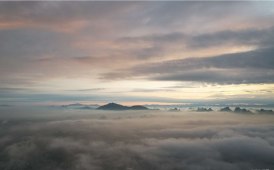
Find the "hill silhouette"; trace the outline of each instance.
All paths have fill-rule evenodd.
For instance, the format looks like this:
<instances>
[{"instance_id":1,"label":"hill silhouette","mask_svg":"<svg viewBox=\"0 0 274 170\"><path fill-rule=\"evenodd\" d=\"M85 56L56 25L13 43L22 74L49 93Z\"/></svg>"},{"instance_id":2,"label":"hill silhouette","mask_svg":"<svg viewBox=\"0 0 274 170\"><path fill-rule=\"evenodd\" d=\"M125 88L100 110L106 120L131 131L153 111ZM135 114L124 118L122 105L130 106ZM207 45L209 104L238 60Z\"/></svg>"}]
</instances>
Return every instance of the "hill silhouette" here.
<instances>
[{"instance_id":1,"label":"hill silhouette","mask_svg":"<svg viewBox=\"0 0 274 170\"><path fill-rule=\"evenodd\" d=\"M273 110L269 110L261 109L256 111L259 113L269 113L273 114L274 112Z\"/></svg>"},{"instance_id":2,"label":"hill silhouette","mask_svg":"<svg viewBox=\"0 0 274 170\"><path fill-rule=\"evenodd\" d=\"M239 113L251 113L251 111L244 108L242 110L240 107L236 107L234 110L234 112Z\"/></svg>"},{"instance_id":3,"label":"hill silhouette","mask_svg":"<svg viewBox=\"0 0 274 170\"><path fill-rule=\"evenodd\" d=\"M232 112L232 111L229 107L225 107L219 110L222 112Z\"/></svg>"},{"instance_id":4,"label":"hill silhouette","mask_svg":"<svg viewBox=\"0 0 274 170\"><path fill-rule=\"evenodd\" d=\"M148 110L148 108L144 106L140 105L129 106L125 106L115 103L109 103L105 105L103 105L97 108L99 110Z\"/></svg>"},{"instance_id":5,"label":"hill silhouette","mask_svg":"<svg viewBox=\"0 0 274 170\"><path fill-rule=\"evenodd\" d=\"M206 109L208 108L199 107L197 110L197 112L209 112L214 111L210 108Z\"/></svg>"},{"instance_id":6,"label":"hill silhouette","mask_svg":"<svg viewBox=\"0 0 274 170\"><path fill-rule=\"evenodd\" d=\"M77 109L90 110L95 109L100 105L94 104L85 104L77 103L73 103L71 104L61 105L61 107L71 109Z\"/></svg>"},{"instance_id":7,"label":"hill silhouette","mask_svg":"<svg viewBox=\"0 0 274 170\"><path fill-rule=\"evenodd\" d=\"M144 106L140 105L135 105L128 108L131 110L148 110L148 108Z\"/></svg>"}]
</instances>

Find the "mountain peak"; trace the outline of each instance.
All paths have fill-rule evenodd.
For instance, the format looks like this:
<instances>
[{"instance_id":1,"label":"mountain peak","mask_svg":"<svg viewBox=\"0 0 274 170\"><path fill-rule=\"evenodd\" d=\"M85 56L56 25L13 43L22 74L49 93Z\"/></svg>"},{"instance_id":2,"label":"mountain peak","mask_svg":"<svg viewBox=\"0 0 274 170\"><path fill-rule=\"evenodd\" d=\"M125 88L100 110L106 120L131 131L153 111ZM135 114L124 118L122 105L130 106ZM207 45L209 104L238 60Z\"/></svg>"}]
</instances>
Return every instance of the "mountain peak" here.
<instances>
[{"instance_id":1,"label":"mountain peak","mask_svg":"<svg viewBox=\"0 0 274 170\"><path fill-rule=\"evenodd\" d=\"M113 103L109 103L105 105L103 105L97 108L99 110L147 110L149 109L145 107L140 105L130 106L132 107L125 106L115 103L111 102Z\"/></svg>"}]
</instances>

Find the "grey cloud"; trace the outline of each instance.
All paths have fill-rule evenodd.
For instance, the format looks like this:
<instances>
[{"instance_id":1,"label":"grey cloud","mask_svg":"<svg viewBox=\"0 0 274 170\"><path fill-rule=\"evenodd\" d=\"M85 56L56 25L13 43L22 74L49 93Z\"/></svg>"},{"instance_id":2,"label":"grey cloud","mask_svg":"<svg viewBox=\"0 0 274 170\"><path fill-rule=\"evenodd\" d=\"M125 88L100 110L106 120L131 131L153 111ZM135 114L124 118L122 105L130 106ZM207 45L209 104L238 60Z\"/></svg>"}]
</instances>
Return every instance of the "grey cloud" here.
<instances>
[{"instance_id":1,"label":"grey cloud","mask_svg":"<svg viewBox=\"0 0 274 170\"><path fill-rule=\"evenodd\" d=\"M83 92L88 92L101 91L106 89L104 88L92 88L88 89L81 89L71 90L67 90L70 91Z\"/></svg>"},{"instance_id":2,"label":"grey cloud","mask_svg":"<svg viewBox=\"0 0 274 170\"><path fill-rule=\"evenodd\" d=\"M23 58L32 58L51 57L72 57L80 55L87 55L84 50L80 50L72 47L71 40L72 42L72 37L61 33L57 33L49 31L42 30L28 29L22 29L20 30L0 30L1 41L0 42L1 55L1 59L10 58L22 59Z\"/></svg>"},{"instance_id":3,"label":"grey cloud","mask_svg":"<svg viewBox=\"0 0 274 170\"><path fill-rule=\"evenodd\" d=\"M247 137L236 137L226 138L211 141L206 139L204 140L193 140L192 142L182 139L170 139L159 141L156 140L149 144L157 145L161 148L163 153L156 153L164 156L176 157L178 160L178 163L174 165L177 168L183 167L187 169L206 169L204 168L213 169L243 169L253 167L262 167L267 166L271 167L271 158L273 158L272 151L274 147L267 142L263 140L259 139L255 139ZM203 159L209 155L210 155L210 159ZM200 162L197 164L192 164L189 162ZM257 159L257 155L261 155L259 159ZM260 146L264 146L264 149L260 148ZM265 163L257 163L261 161ZM179 160L184 160L180 162Z\"/></svg>"},{"instance_id":4,"label":"grey cloud","mask_svg":"<svg viewBox=\"0 0 274 170\"><path fill-rule=\"evenodd\" d=\"M92 21L117 19L115 20L120 22L123 18L125 23L130 23L133 27L136 25L148 28L144 25L140 25L139 20L141 21L146 18L150 18L151 23L158 22L162 25L169 26L166 22L173 23L171 22L178 23L194 20L194 23L198 21L207 22L210 20L220 20L222 14L224 17L231 16L235 19L235 15L238 17L247 17L254 18L258 23L259 19L255 17L266 17L260 13L268 14L271 18L272 14L271 11L273 4L272 2L259 3L249 2L173 2L99 2L30 2L26 3L22 2L2 2L2 7L1 12L2 18L14 19L23 18L33 18L37 21L44 22L57 20L59 22L84 18ZM143 12L139 14L135 14L138 10L142 10ZM185 26L194 24L186 22ZM251 10L254 14L250 14ZM210 25L214 25L212 21ZM156 24L158 28L160 24ZM255 12L254 9L258 9ZM128 14L125 16L122 14ZM193 12L198 11L200 12Z\"/></svg>"},{"instance_id":5,"label":"grey cloud","mask_svg":"<svg viewBox=\"0 0 274 170\"><path fill-rule=\"evenodd\" d=\"M236 45L234 44L243 45L253 45L261 47L268 47L273 45L273 37L274 29L272 26L271 28L263 29L259 29L261 28L254 29L235 31L223 31L215 33L213 33L198 35L191 37L187 44L190 48L204 48L216 46L221 45L227 45L231 44Z\"/></svg>"},{"instance_id":6,"label":"grey cloud","mask_svg":"<svg viewBox=\"0 0 274 170\"><path fill-rule=\"evenodd\" d=\"M274 46L273 45L274 26L269 28L261 29L256 28L244 30L232 31L227 30L218 32L210 33L202 33L194 35L186 34L180 32L176 32L157 34L148 35L136 37L124 37L117 40L118 43L128 43L136 45L142 43L148 43L151 47L141 48L135 49L132 53L138 57L145 58L162 57L171 52L178 51L182 51L186 49L193 50L197 50L215 47L213 48L228 46L255 46L255 48L265 48Z\"/></svg>"},{"instance_id":7,"label":"grey cloud","mask_svg":"<svg viewBox=\"0 0 274 170\"><path fill-rule=\"evenodd\" d=\"M224 70L201 70L185 71L180 73L170 74L158 76L153 77L152 79L158 80L173 81L192 81L223 84L253 84L268 83L272 83L274 82L273 75L274 77L274 72L270 71L251 69L244 70L236 69L231 70L227 69L222 69Z\"/></svg>"},{"instance_id":8,"label":"grey cloud","mask_svg":"<svg viewBox=\"0 0 274 170\"><path fill-rule=\"evenodd\" d=\"M226 84L241 83L269 83L273 82L274 57L273 59L274 48L263 48L252 51L236 53L222 55L213 57L201 58L190 58L178 60L167 61L156 63L152 63L144 65L140 65L131 69L110 73L106 73L104 78L120 78L127 77L125 78L138 77L145 77L149 79L177 81L194 81Z\"/></svg>"},{"instance_id":9,"label":"grey cloud","mask_svg":"<svg viewBox=\"0 0 274 170\"><path fill-rule=\"evenodd\" d=\"M141 67L135 69L139 71L143 70L144 72L149 71L154 71L159 74L161 69L164 72L175 72L175 70L181 71L182 70L212 68L228 69L233 68L243 68L266 69L274 69L274 57L273 59L274 48L263 48L265 49L260 49L252 51L228 54L218 56L202 58L190 58L178 60L174 60L165 62L152 64L148 65L143 68Z\"/></svg>"},{"instance_id":10,"label":"grey cloud","mask_svg":"<svg viewBox=\"0 0 274 170\"><path fill-rule=\"evenodd\" d=\"M155 34L146 35L134 37L123 37L116 40L115 42L126 45L129 44L132 46L136 45L138 48L123 50L120 51L121 54L125 54L129 56L133 59L139 59L139 60L163 58L175 52L181 53L185 50L200 50L209 48L228 47L226 48L238 46L240 47L251 46L257 49L259 54L253 54L256 55L267 55L268 58L271 53L271 48L273 48L274 31L273 27L269 27L271 28L259 29L257 28L244 30L232 31L227 30L218 32L210 33L201 33L193 35L189 34L185 34L181 32L175 32ZM138 44L147 44L147 47L138 47ZM268 50L264 51L265 48L269 48ZM186 56L183 57L186 58Z\"/></svg>"},{"instance_id":11,"label":"grey cloud","mask_svg":"<svg viewBox=\"0 0 274 170\"><path fill-rule=\"evenodd\" d=\"M123 32L127 32L128 27L132 28L149 29L144 25L140 25L139 20L151 17L151 22L157 22L158 18L161 25L169 25L162 21L178 23L180 21L193 20L193 18L203 18L199 20L209 22L203 16L208 16L211 21L212 17L219 20L221 13L224 17L228 14L234 16L236 11L240 13L236 17L241 17L244 13L248 14L256 8L259 14L253 15L262 17L261 12L269 13L269 8L272 2L267 2L259 4L248 2L236 2L232 3L226 2L216 2L212 3L208 2L140 2L74 2L1 2L0 7L0 19L10 21L17 20L37 22L46 25L53 25L59 29L66 28L72 28L72 26L60 26L61 23L83 20L87 20L88 24L87 29L83 29L79 34L76 34L77 37L89 37L98 40L98 35L100 40L104 40L105 36L110 34L110 39L124 36ZM162 56L169 51L167 44L174 47L178 43L187 41L188 45L196 47L204 47L208 45L212 45L238 42L239 43L254 43L262 41L261 39L267 38L271 39L273 31L258 30L256 27L250 30L237 32L229 31L222 29L220 33L214 34L206 34L208 31L202 32L201 36L190 35L190 37L185 35L182 31L171 29L167 32L157 31L152 32L157 35L152 36L147 33L142 37L130 37L120 38L124 41L151 41L155 44L152 47L137 49L130 51L119 51L125 55L135 55L140 58L145 58L158 56ZM63 35L52 35L48 33L41 33L46 30L39 27L38 36L31 24L27 24L34 34L27 33L21 34L25 31L18 31L18 29L3 32L5 40L1 47L8 46L9 52L14 52L10 48L16 46L16 55L20 56L27 52L36 51L41 53L52 54L52 51L62 51L68 55L83 56L88 55L76 49L71 53L68 43L72 41ZM16 34L16 42L10 42L9 34ZM140 9L145 12L138 15L132 15ZM96 24L102 24L102 27L94 28ZM39 51L36 46L38 44L41 46ZM111 31L108 29L114 29L115 34ZM32 42L38 37L39 41ZM244 10L238 6L245 6ZM5 55L6 48L2 51ZM186 23L186 25L192 26L192 24ZM132 19L131 17L137 17L137 19ZM94 47L92 51L97 51ZM112 54L114 50L109 50ZM49 38L53 41L48 42ZM225 4L226 8L220 8L224 6ZM107 23L112 26L105 25ZM215 17L218 13L218 18ZM37 56L37 53L32 54ZM192 12L199 11L199 13ZM250 15L251 18L255 16Z\"/></svg>"},{"instance_id":12,"label":"grey cloud","mask_svg":"<svg viewBox=\"0 0 274 170\"><path fill-rule=\"evenodd\" d=\"M135 3L129 3L125 2L121 3L117 2L1 2L0 7L0 19L5 22L22 22L26 24L22 27L37 27L41 26L47 28L51 28L47 26L53 26L53 28L61 29L65 29L64 24L68 24L72 22L85 20L83 21L98 21L98 19L104 22L104 19L110 19L126 10L126 11L131 7L129 6L134 6ZM129 8L123 8L127 6Z\"/></svg>"},{"instance_id":13,"label":"grey cloud","mask_svg":"<svg viewBox=\"0 0 274 170\"><path fill-rule=\"evenodd\" d=\"M248 23L251 22L255 23L260 21L266 18L266 15L262 15L262 13L268 14L270 17L268 21L271 21L272 11L271 13L272 2L267 3L249 2L158 2L152 4L149 8L136 17L137 16L133 16L134 21L145 26L149 27L149 26L161 31L165 32L166 28L170 28L174 30L180 30L191 33L199 32L199 31L222 30L221 26L227 24L230 25L239 25L244 22ZM260 26L264 25L262 22Z\"/></svg>"},{"instance_id":14,"label":"grey cloud","mask_svg":"<svg viewBox=\"0 0 274 170\"><path fill-rule=\"evenodd\" d=\"M273 3L267 2L260 4L252 2L216 2L212 3L204 2L101 2L0 2L0 20L5 21L22 21L27 23L24 27L5 29L0 30L1 41L0 46L1 53L0 66L1 82L6 82L5 85L16 82L28 83L42 78L72 76L83 76L97 78L90 69L108 68L111 73L103 76L107 78L117 77L114 69L124 67L131 67L146 59L157 60L157 57L164 57L173 52L182 52L185 47L192 48L202 48L225 44L253 45L264 48L273 44L273 30L270 26L261 28L255 27L240 31L228 31L226 27L215 33L208 33L216 30L206 31L200 29L199 34L195 33L189 34L182 29L178 30L171 28L166 31L157 30L154 26L159 28L159 24L175 28L172 23L181 23L192 26L198 19L203 22L213 19L217 20L229 14L232 18L236 15L251 18L257 21L265 16L260 13L265 12L271 19L272 15L269 10ZM235 57L230 60L226 58L224 64L217 59L207 60L197 60L198 63L194 63L196 59L190 60L184 60L182 64L177 59L179 69L194 67L229 67L233 64L237 67L265 67L271 67L269 63L273 62L267 53L263 59L255 62L252 57L246 57L253 61L234 62ZM86 20L88 25L75 34L67 34L63 32L55 32L46 26L51 25L60 29L73 27L61 24L80 20ZM144 72L145 76L151 72L168 72L173 69L163 65L170 65L178 67L174 64L151 64L148 68L141 66L133 72ZM121 47L129 43L133 44L134 48L130 49L126 48L112 48L107 45L101 45L99 49L95 44L98 41L108 42L117 44ZM86 49L78 46L72 46L78 43L89 45ZM145 43L149 43L148 47L139 47L134 45ZM131 73L124 72L119 75L131 77ZM69 69L73 67L80 67L77 71ZM146 18L149 22L141 24ZM120 64L127 61L128 65ZM249 12L257 9L253 14ZM78 57L80 56L92 56L90 57ZM199 11L199 13L192 12Z\"/></svg>"},{"instance_id":15,"label":"grey cloud","mask_svg":"<svg viewBox=\"0 0 274 170\"><path fill-rule=\"evenodd\" d=\"M273 43L273 2L163 2L0 2L0 35L1 39L0 46L1 55L0 62L0 87L40 87L47 84L51 80L56 78L67 79L83 78L98 79L101 73L110 72L102 75L104 79L111 80L130 78L136 79L140 78L154 80L199 81L213 83L264 83L273 82L273 60L271 47ZM213 47L217 48L219 44L226 47L231 44L235 46L250 45L260 49L250 52L225 55L201 59L196 58L153 63L159 59L170 59L175 52L176 57L186 49L197 50ZM54 95L49 97L41 94L43 100L56 99ZM39 94L29 96L31 101L37 100ZM134 66L147 61L152 63L144 65ZM6 94L1 100L10 100ZM27 95L26 94L19 96L20 100ZM238 72L231 72L234 68ZM167 99L158 99L165 102ZM15 93L11 97L15 99Z\"/></svg>"},{"instance_id":16,"label":"grey cloud","mask_svg":"<svg viewBox=\"0 0 274 170\"><path fill-rule=\"evenodd\" d=\"M141 42L145 42L162 43L167 44L168 42L170 43L182 41L183 39L188 37L188 36L182 33L178 32L172 32L174 33L160 34L155 34L143 36L135 37L124 37L117 39L117 42L127 42L125 43L134 42L136 43Z\"/></svg>"},{"instance_id":17,"label":"grey cloud","mask_svg":"<svg viewBox=\"0 0 274 170\"><path fill-rule=\"evenodd\" d=\"M169 170L176 169L225 169L232 170L264 168L273 169L274 150L273 129L273 115L239 115L231 113L190 113L186 112L172 113L150 111L144 112L117 112L83 111L75 114L75 111L47 110L25 110L19 107L20 111L10 110L1 115L0 150L0 167L7 170L18 169L40 169L44 170L51 169L77 169L81 170L94 169L98 170L119 169L134 169L138 170L149 169Z\"/></svg>"},{"instance_id":18,"label":"grey cloud","mask_svg":"<svg viewBox=\"0 0 274 170\"><path fill-rule=\"evenodd\" d=\"M27 104L45 102L45 103L50 102L92 102L90 101L97 102L108 102L112 101L121 102L140 102L138 101L147 102L155 102L174 103L178 103L183 101L181 99L177 99L165 97L158 97L156 98L152 96L153 97L134 96L125 94L125 91L109 92L96 93L96 91L92 91L88 95L84 93L79 93L72 91L71 92L67 91L64 94L60 93L54 93L44 92L37 90L29 89L28 91L27 89L23 91L8 90L4 90L0 91L0 104L2 104L11 103L16 105L19 104L19 105L23 103ZM186 100L190 102L193 100Z\"/></svg>"}]
</instances>

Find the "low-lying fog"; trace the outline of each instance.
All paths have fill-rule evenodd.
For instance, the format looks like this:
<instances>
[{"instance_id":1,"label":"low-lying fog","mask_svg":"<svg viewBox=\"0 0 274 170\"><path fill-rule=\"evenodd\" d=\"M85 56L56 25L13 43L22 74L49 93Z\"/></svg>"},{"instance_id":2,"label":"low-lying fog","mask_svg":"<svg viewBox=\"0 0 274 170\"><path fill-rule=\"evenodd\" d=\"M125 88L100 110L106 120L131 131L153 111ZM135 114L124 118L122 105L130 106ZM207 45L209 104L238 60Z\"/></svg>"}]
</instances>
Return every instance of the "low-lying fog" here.
<instances>
[{"instance_id":1,"label":"low-lying fog","mask_svg":"<svg viewBox=\"0 0 274 170\"><path fill-rule=\"evenodd\" d=\"M224 112L189 112L185 111L173 112L151 110L147 111L109 111L50 109L2 108L0 116L0 170L7 170L155 170L178 170L184 169L191 170L208 169L213 170L274 169L274 115L260 114L240 114Z\"/></svg>"}]
</instances>

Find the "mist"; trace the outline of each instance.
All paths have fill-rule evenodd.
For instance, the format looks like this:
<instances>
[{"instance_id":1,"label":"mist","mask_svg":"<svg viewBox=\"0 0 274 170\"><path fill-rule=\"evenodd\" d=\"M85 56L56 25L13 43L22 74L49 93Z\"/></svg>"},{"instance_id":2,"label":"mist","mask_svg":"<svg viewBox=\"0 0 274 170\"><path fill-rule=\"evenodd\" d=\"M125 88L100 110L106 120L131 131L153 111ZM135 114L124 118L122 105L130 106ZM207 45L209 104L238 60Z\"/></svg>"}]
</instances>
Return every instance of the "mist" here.
<instances>
[{"instance_id":1,"label":"mist","mask_svg":"<svg viewBox=\"0 0 274 170\"><path fill-rule=\"evenodd\" d=\"M171 112L158 110L136 111L109 111L87 110L75 110L50 108L25 108L1 108L0 123L0 169L7 170L29 170L33 169L46 170L142 170L164 170L187 169L193 170L206 169L226 169L230 170L251 169L274 169L274 115L268 114L240 114L224 112L193 112L189 111Z\"/></svg>"}]
</instances>

